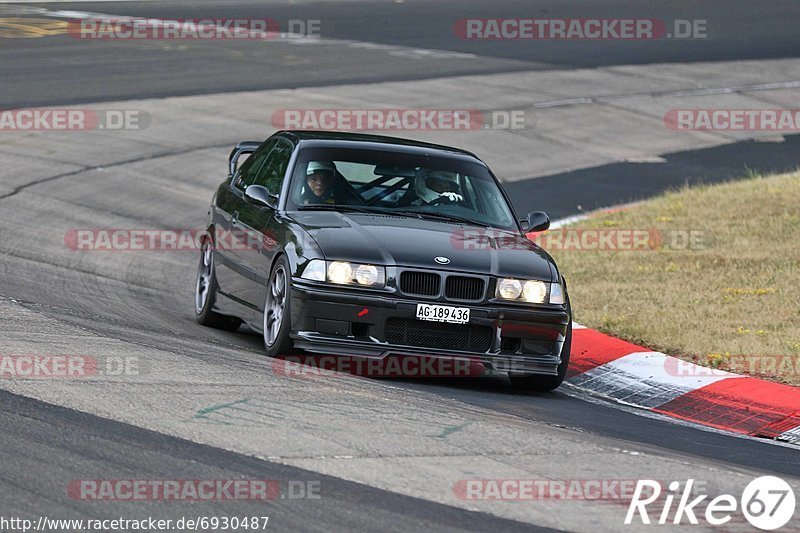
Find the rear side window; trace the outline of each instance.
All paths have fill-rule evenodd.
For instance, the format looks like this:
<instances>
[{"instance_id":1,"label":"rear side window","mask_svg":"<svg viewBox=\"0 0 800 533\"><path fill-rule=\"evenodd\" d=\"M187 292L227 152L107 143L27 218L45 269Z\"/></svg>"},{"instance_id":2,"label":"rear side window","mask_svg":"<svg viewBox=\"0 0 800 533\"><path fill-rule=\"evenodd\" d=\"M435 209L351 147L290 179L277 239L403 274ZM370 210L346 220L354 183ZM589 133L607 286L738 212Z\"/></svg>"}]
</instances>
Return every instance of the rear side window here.
<instances>
[{"instance_id":1,"label":"rear side window","mask_svg":"<svg viewBox=\"0 0 800 533\"><path fill-rule=\"evenodd\" d=\"M279 194L293 150L293 145L289 142L283 139L278 139L276 143L272 146L268 155L255 176L255 180L251 184L255 184L264 186L273 194Z\"/></svg>"},{"instance_id":2,"label":"rear side window","mask_svg":"<svg viewBox=\"0 0 800 533\"><path fill-rule=\"evenodd\" d=\"M254 183L260 171L268 157L277 140L271 140L261 147L243 163L234 181L234 186L238 189L244 191L246 187Z\"/></svg>"}]
</instances>

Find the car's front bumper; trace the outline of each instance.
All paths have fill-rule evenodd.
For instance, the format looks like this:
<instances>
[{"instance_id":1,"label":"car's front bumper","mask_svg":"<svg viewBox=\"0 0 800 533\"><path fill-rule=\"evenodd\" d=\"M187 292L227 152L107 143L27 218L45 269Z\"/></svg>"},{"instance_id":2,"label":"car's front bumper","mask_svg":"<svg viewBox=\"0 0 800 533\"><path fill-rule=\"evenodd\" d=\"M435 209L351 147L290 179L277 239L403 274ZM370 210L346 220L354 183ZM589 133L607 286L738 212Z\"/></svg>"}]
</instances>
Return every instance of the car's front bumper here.
<instances>
[{"instance_id":1,"label":"car's front bumper","mask_svg":"<svg viewBox=\"0 0 800 533\"><path fill-rule=\"evenodd\" d=\"M412 356L462 358L481 362L488 370L513 373L555 375L561 360L561 352L571 317L566 309L559 306L525 308L487 303L472 305L340 290L294 281L291 290L292 338L296 347L311 352L361 357ZM443 325L416 319L416 303L431 303L471 308L469 325Z\"/></svg>"}]
</instances>

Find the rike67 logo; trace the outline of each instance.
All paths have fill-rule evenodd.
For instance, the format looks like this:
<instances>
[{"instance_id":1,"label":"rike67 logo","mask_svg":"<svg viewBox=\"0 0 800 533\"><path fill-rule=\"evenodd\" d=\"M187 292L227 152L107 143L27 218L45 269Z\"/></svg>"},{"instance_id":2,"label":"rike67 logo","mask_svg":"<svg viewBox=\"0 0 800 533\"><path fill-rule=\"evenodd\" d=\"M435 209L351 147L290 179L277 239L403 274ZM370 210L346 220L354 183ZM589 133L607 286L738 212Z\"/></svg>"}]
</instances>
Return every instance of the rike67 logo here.
<instances>
[{"instance_id":1,"label":"rike67 logo","mask_svg":"<svg viewBox=\"0 0 800 533\"><path fill-rule=\"evenodd\" d=\"M738 510L743 514L749 524L758 529L770 531L783 527L792 519L795 509L795 495L791 486L783 479L773 476L763 476L753 480L746 486L739 499L730 494L719 495L706 502L709 496L704 494L694 497L693 491L694 479L688 479L682 489L679 481L673 481L668 486L668 491L662 495L661 483L654 480L638 480L624 523L629 525L637 521L643 524L651 524L651 512L656 511L652 520L661 525L668 524L699 524L698 516L704 519L706 523L715 526L721 526L730 522ZM704 505L705 511L701 514L700 510Z\"/></svg>"}]
</instances>

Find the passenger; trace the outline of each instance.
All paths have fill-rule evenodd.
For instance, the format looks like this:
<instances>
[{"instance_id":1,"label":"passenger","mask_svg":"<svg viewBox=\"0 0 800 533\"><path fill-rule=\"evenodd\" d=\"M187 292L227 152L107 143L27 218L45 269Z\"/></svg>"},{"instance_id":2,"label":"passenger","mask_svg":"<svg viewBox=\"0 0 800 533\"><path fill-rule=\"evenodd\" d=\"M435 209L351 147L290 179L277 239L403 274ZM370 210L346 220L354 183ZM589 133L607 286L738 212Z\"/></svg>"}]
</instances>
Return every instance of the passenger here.
<instances>
[{"instance_id":1,"label":"passenger","mask_svg":"<svg viewBox=\"0 0 800 533\"><path fill-rule=\"evenodd\" d=\"M302 202L304 205L325 203L326 204L333 204L337 203L335 198L333 182L336 176L336 167L332 162L326 161L310 161L307 167L306 174L306 186L302 196Z\"/></svg>"}]
</instances>

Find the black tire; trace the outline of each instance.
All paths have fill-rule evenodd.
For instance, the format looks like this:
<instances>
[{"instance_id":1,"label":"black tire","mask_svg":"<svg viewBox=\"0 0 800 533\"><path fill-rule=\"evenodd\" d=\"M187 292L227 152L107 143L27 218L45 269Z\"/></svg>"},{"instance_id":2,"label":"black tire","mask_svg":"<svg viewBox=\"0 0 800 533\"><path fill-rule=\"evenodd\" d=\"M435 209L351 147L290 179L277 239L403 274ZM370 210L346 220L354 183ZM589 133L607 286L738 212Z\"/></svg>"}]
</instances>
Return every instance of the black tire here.
<instances>
[{"instance_id":1,"label":"black tire","mask_svg":"<svg viewBox=\"0 0 800 533\"><path fill-rule=\"evenodd\" d=\"M195 293L195 312L197 322L205 326L230 331L236 331L241 324L241 319L217 313L213 309L217 294L217 287L213 258L213 244L210 238L205 238L201 248L201 256L197 273Z\"/></svg>"},{"instance_id":2,"label":"black tire","mask_svg":"<svg viewBox=\"0 0 800 533\"><path fill-rule=\"evenodd\" d=\"M267 293L265 299L262 324L264 345L268 356L273 357L290 354L293 348L293 344L290 338L291 326L291 272L289 264L284 255L280 256L273 266L267 286ZM275 315L277 307L281 309L279 319ZM279 320L279 324L275 328L275 320Z\"/></svg>"},{"instance_id":3,"label":"black tire","mask_svg":"<svg viewBox=\"0 0 800 533\"><path fill-rule=\"evenodd\" d=\"M570 319L564 344L562 349L561 362L558 367L558 371L557 375L509 375L511 383L517 388L530 391L541 392L552 391L559 387L565 379L568 368L571 352L572 327L571 316L570 312Z\"/></svg>"}]
</instances>

